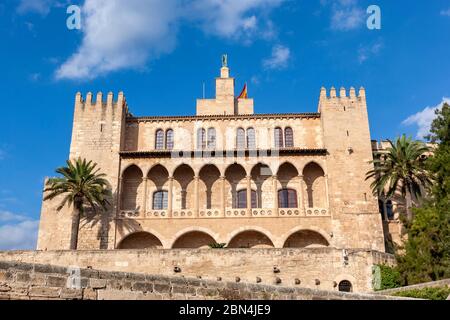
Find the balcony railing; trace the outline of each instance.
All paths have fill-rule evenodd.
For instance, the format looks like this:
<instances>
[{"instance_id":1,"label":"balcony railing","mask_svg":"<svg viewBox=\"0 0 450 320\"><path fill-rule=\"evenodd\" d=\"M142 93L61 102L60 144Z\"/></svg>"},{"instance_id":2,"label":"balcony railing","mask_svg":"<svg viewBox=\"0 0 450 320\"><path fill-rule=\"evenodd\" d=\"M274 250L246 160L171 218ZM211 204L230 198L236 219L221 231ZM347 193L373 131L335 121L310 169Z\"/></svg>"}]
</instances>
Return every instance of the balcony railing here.
<instances>
[{"instance_id":1,"label":"balcony railing","mask_svg":"<svg viewBox=\"0 0 450 320\"><path fill-rule=\"evenodd\" d=\"M195 209L175 209L170 212L167 210L150 210L144 213L137 210L121 210L118 215L118 219L203 219L226 218L269 218L273 217L288 218L298 218L329 217L331 216L329 209L323 208L281 208L277 209L269 208L253 208L250 212L246 209L227 208L224 215L221 209L200 209L197 214Z\"/></svg>"}]
</instances>

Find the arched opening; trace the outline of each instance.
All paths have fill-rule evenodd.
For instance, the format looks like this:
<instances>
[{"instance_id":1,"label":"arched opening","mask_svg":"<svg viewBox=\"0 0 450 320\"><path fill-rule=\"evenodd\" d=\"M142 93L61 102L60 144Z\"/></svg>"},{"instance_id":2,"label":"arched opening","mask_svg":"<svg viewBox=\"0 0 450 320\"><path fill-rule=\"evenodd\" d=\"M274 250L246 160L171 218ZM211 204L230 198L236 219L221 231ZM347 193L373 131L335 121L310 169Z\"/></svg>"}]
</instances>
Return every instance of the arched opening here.
<instances>
[{"instance_id":1,"label":"arched opening","mask_svg":"<svg viewBox=\"0 0 450 320\"><path fill-rule=\"evenodd\" d=\"M204 150L206 147L206 130L202 128L201 128L197 130L197 149L202 150Z\"/></svg>"},{"instance_id":2,"label":"arched opening","mask_svg":"<svg viewBox=\"0 0 450 320\"><path fill-rule=\"evenodd\" d=\"M394 215L393 206L392 200L387 200L386 203L386 212L388 220L392 220L394 219Z\"/></svg>"},{"instance_id":3,"label":"arched opening","mask_svg":"<svg viewBox=\"0 0 450 320\"><path fill-rule=\"evenodd\" d=\"M279 190L277 195L278 199L278 204L279 208L298 208L299 206L298 195L297 190L300 190L301 184L298 171L294 165L288 162L281 164L278 170L277 175L279 184L278 188Z\"/></svg>"},{"instance_id":4,"label":"arched opening","mask_svg":"<svg viewBox=\"0 0 450 320\"><path fill-rule=\"evenodd\" d=\"M230 248L273 248L274 246L272 242L269 237L267 237L264 233L257 231L251 230L247 230L249 231L244 231L234 236L230 241L227 247Z\"/></svg>"},{"instance_id":5,"label":"arched opening","mask_svg":"<svg viewBox=\"0 0 450 320\"><path fill-rule=\"evenodd\" d=\"M316 163L313 162L304 167L303 174L304 178L307 188L306 192L308 208L312 208L316 207L321 208L325 208L327 201L326 202L327 197L326 193L325 176L323 169Z\"/></svg>"},{"instance_id":6,"label":"arched opening","mask_svg":"<svg viewBox=\"0 0 450 320\"><path fill-rule=\"evenodd\" d=\"M150 233L146 232L137 232L132 234L125 237L118 245L118 249L149 249L162 248L163 246L161 242L157 237Z\"/></svg>"},{"instance_id":7,"label":"arched opening","mask_svg":"<svg viewBox=\"0 0 450 320\"><path fill-rule=\"evenodd\" d=\"M174 131L172 129L168 129L166 132L166 149L168 150L172 150L174 147Z\"/></svg>"},{"instance_id":8,"label":"arched opening","mask_svg":"<svg viewBox=\"0 0 450 320\"><path fill-rule=\"evenodd\" d=\"M200 208L205 209L220 208L221 204L221 194L220 175L220 171L216 166L212 165L205 165L200 171L199 175L201 183L199 188ZM201 200L205 199L205 201Z\"/></svg>"},{"instance_id":9,"label":"arched opening","mask_svg":"<svg viewBox=\"0 0 450 320\"><path fill-rule=\"evenodd\" d=\"M238 191L237 190L237 195L236 200L237 202L234 207L237 208L241 209L243 208L247 208L247 189L243 189ZM251 208L258 208L258 204L257 193L255 190L251 190Z\"/></svg>"},{"instance_id":10,"label":"arched opening","mask_svg":"<svg viewBox=\"0 0 450 320\"><path fill-rule=\"evenodd\" d=\"M291 127L287 127L286 129L285 127L285 147L294 147L294 142L293 131Z\"/></svg>"},{"instance_id":11,"label":"arched opening","mask_svg":"<svg viewBox=\"0 0 450 320\"><path fill-rule=\"evenodd\" d=\"M168 203L168 180L169 174L167 169L161 165L155 165L149 172L147 176L148 179L147 184L147 208L151 206L153 210L163 210L167 209Z\"/></svg>"},{"instance_id":12,"label":"arched opening","mask_svg":"<svg viewBox=\"0 0 450 320\"><path fill-rule=\"evenodd\" d=\"M384 204L384 203L380 198L378 201L379 212L381 215L383 221L387 220L386 219Z\"/></svg>"},{"instance_id":13,"label":"arched opening","mask_svg":"<svg viewBox=\"0 0 450 320\"><path fill-rule=\"evenodd\" d=\"M208 149L214 150L216 147L216 129L214 128L209 128L208 130L207 145Z\"/></svg>"},{"instance_id":14,"label":"arched opening","mask_svg":"<svg viewBox=\"0 0 450 320\"><path fill-rule=\"evenodd\" d=\"M256 202L258 208L271 208L273 205L273 183L271 178L273 175L272 171L269 166L259 163L252 168L251 172L251 176L252 180L256 187Z\"/></svg>"},{"instance_id":15,"label":"arched opening","mask_svg":"<svg viewBox=\"0 0 450 320\"><path fill-rule=\"evenodd\" d=\"M186 209L194 208L195 200L194 174L193 170L189 165L183 164L176 169L174 173L174 208L183 210Z\"/></svg>"},{"instance_id":16,"label":"arched opening","mask_svg":"<svg viewBox=\"0 0 450 320\"><path fill-rule=\"evenodd\" d=\"M143 187L142 180L143 182L143 174L140 168L135 165L132 165L125 170L122 176L121 206L121 210L140 210L140 206L143 193L142 187Z\"/></svg>"},{"instance_id":17,"label":"arched opening","mask_svg":"<svg viewBox=\"0 0 450 320\"><path fill-rule=\"evenodd\" d=\"M288 248L300 248L321 247L325 247L329 246L328 241L319 233L314 231L308 230L300 230L295 232L288 237L285 242L283 247Z\"/></svg>"},{"instance_id":18,"label":"arched opening","mask_svg":"<svg viewBox=\"0 0 450 320\"><path fill-rule=\"evenodd\" d=\"M227 183L226 187L227 201L227 207L232 208L236 208L237 202L238 204L237 197L237 191L247 188L245 177L246 179L246 171L241 165L237 164L232 164L227 168L225 172L225 176Z\"/></svg>"},{"instance_id":19,"label":"arched opening","mask_svg":"<svg viewBox=\"0 0 450 320\"><path fill-rule=\"evenodd\" d=\"M339 283L338 288L340 292L351 292L353 291L352 284L350 281L346 280L343 280Z\"/></svg>"},{"instance_id":20,"label":"arched opening","mask_svg":"<svg viewBox=\"0 0 450 320\"><path fill-rule=\"evenodd\" d=\"M247 129L247 148L252 150L255 149L256 149L256 144L255 129L251 127Z\"/></svg>"},{"instance_id":21,"label":"arched opening","mask_svg":"<svg viewBox=\"0 0 450 320\"><path fill-rule=\"evenodd\" d=\"M274 144L276 148L283 148L284 146L283 131L280 127L276 127L274 131Z\"/></svg>"},{"instance_id":22,"label":"arched opening","mask_svg":"<svg viewBox=\"0 0 450 320\"><path fill-rule=\"evenodd\" d=\"M187 249L199 249L209 248L209 245L217 243L216 242L213 237L208 234L204 232L198 231L191 231L180 236L175 242L172 247L174 249L180 248Z\"/></svg>"},{"instance_id":23,"label":"arched opening","mask_svg":"<svg viewBox=\"0 0 450 320\"><path fill-rule=\"evenodd\" d=\"M156 150L160 150L164 149L164 131L162 129L158 129L156 132L155 139L155 148Z\"/></svg>"},{"instance_id":24,"label":"arched opening","mask_svg":"<svg viewBox=\"0 0 450 320\"><path fill-rule=\"evenodd\" d=\"M239 149L245 149L246 146L245 131L243 128L239 128L237 129L236 144L236 148Z\"/></svg>"}]
</instances>

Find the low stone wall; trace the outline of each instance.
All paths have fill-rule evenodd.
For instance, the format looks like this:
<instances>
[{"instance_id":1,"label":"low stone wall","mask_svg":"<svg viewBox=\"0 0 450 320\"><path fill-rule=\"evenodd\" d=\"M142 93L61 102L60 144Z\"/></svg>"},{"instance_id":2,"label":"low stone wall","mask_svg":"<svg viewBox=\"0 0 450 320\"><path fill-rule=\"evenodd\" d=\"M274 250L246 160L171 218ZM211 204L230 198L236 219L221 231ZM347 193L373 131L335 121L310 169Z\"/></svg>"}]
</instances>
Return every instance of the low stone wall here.
<instances>
[{"instance_id":1,"label":"low stone wall","mask_svg":"<svg viewBox=\"0 0 450 320\"><path fill-rule=\"evenodd\" d=\"M217 281L211 281L193 278L158 276L134 273L100 271L91 269L81 269L75 282L70 273L70 269L48 265L8 262L0 261L0 299L43 300L161 300L176 299L185 300L234 300L238 299L281 300L400 300L410 299L370 294L355 294L300 288ZM78 288L72 285L79 284Z\"/></svg>"},{"instance_id":2,"label":"low stone wall","mask_svg":"<svg viewBox=\"0 0 450 320\"><path fill-rule=\"evenodd\" d=\"M394 294L399 292L403 292L413 290L418 290L426 288L441 287L449 287L450 289L450 279L446 279L442 280L430 282L419 284L402 287L378 291L375 293L383 295L389 295Z\"/></svg>"},{"instance_id":3,"label":"low stone wall","mask_svg":"<svg viewBox=\"0 0 450 320\"><path fill-rule=\"evenodd\" d=\"M372 292L372 266L379 263L394 264L394 258L390 255L373 251L353 249L341 250L333 248L285 249L216 249L194 250L116 250L82 251L30 251L0 252L0 261L6 261L56 265L65 267L70 266L76 266L80 268L91 268L100 270L154 274L166 276L181 276L216 280L220 278L224 281L235 281L238 277L243 282L272 285L292 286L323 290L338 291L338 285L340 281L347 280L351 282L354 292Z\"/></svg>"}]
</instances>

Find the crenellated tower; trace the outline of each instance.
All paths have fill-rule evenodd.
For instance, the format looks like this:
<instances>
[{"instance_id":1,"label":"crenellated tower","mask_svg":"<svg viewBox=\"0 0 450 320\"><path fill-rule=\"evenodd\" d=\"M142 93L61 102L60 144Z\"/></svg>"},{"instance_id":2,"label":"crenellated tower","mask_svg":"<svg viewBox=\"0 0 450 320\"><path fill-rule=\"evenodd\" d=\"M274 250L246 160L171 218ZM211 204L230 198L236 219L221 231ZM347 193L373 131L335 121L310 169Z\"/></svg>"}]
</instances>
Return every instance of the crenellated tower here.
<instances>
[{"instance_id":1,"label":"crenellated tower","mask_svg":"<svg viewBox=\"0 0 450 320\"><path fill-rule=\"evenodd\" d=\"M325 88L321 89L318 109L321 115L322 131L324 147L328 152L327 162L330 203L330 208L334 215L333 226L336 234L341 238L336 241L344 247L354 247L361 246L384 251L382 224L378 209L377 200L372 194L369 181L365 180L365 174L374 167L369 161L373 160L365 88L360 88L357 96L356 91L352 86L347 94L346 88L340 88L338 97L336 88L332 87L328 96Z\"/></svg>"}]
</instances>

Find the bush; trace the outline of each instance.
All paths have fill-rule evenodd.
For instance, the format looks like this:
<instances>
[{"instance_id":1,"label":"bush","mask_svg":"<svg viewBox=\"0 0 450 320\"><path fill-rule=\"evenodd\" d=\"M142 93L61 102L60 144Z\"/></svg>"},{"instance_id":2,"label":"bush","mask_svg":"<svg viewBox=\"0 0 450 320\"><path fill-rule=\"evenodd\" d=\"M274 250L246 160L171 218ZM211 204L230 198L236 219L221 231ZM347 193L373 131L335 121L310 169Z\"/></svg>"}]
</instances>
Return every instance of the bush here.
<instances>
[{"instance_id":1,"label":"bush","mask_svg":"<svg viewBox=\"0 0 450 320\"><path fill-rule=\"evenodd\" d=\"M400 273L397 268L384 265L378 265L376 266L380 268L381 278L380 288L375 288L375 290L383 290L401 287L403 283L402 282L402 278Z\"/></svg>"},{"instance_id":2,"label":"bush","mask_svg":"<svg viewBox=\"0 0 450 320\"><path fill-rule=\"evenodd\" d=\"M208 245L210 246L209 247L213 249L221 249L226 248L226 243L212 243Z\"/></svg>"},{"instance_id":3,"label":"bush","mask_svg":"<svg viewBox=\"0 0 450 320\"><path fill-rule=\"evenodd\" d=\"M395 296L407 297L431 300L446 300L447 298L450 294L450 288L446 287L430 287L432 288L427 288L421 289L411 290L400 292L393 294Z\"/></svg>"}]
</instances>

